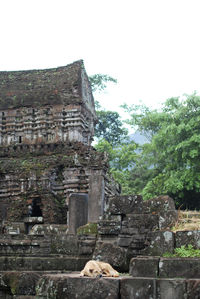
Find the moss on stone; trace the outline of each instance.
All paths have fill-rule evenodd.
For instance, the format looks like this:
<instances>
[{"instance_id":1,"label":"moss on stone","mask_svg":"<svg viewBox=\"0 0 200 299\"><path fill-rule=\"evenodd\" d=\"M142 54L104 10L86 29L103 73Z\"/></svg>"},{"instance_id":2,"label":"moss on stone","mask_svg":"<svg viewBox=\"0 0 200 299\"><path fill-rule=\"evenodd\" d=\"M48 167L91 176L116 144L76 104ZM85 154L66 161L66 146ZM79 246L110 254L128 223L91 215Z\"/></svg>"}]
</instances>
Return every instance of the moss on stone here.
<instances>
[{"instance_id":1,"label":"moss on stone","mask_svg":"<svg viewBox=\"0 0 200 299\"><path fill-rule=\"evenodd\" d=\"M95 236L98 232L97 227L97 223L87 223L86 225L82 226L77 229L77 235L88 235L95 234Z\"/></svg>"},{"instance_id":2,"label":"moss on stone","mask_svg":"<svg viewBox=\"0 0 200 299\"><path fill-rule=\"evenodd\" d=\"M17 291L19 284L19 273L15 272L17 273L7 273L4 278L6 285L9 286L11 291L12 295L14 295L18 292Z\"/></svg>"}]
</instances>

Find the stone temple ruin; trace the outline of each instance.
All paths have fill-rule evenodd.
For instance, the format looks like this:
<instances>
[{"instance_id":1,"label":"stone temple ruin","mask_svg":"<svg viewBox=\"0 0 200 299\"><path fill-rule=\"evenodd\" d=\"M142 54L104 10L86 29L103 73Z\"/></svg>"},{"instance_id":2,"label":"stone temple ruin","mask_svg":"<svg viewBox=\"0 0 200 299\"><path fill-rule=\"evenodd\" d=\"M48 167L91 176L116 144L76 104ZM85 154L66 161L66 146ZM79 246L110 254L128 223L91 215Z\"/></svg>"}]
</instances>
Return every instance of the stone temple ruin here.
<instances>
[{"instance_id":1,"label":"stone temple ruin","mask_svg":"<svg viewBox=\"0 0 200 299\"><path fill-rule=\"evenodd\" d=\"M198 231L172 233L169 228L177 221L177 213L172 199L167 196L163 196L144 202L140 195L124 196L120 195L119 186L111 179L106 155L96 152L91 145L95 125L97 121L90 84L81 60L67 66L54 69L10 72L0 72L0 253L0 298L30 299L35 298L101 298L162 298L199 298L200 288L200 260L196 258L162 258L164 252L173 252L175 248L188 243L200 249L200 235ZM80 277L78 271L82 270L86 262L92 259L108 262L118 271L129 275L123 275L118 278L94 278Z\"/></svg>"}]
</instances>

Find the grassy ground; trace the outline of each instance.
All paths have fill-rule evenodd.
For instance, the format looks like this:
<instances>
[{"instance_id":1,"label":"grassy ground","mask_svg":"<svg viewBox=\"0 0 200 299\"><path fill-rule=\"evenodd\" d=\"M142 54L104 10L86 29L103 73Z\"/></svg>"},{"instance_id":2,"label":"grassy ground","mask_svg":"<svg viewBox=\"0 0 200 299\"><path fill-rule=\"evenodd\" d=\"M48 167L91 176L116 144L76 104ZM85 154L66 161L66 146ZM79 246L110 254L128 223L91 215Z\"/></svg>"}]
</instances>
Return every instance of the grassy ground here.
<instances>
[{"instance_id":1,"label":"grassy ground","mask_svg":"<svg viewBox=\"0 0 200 299\"><path fill-rule=\"evenodd\" d=\"M200 212L194 211L183 211L179 210L178 213L178 219L175 225L172 229L174 232L182 230L182 231L191 230L200 230Z\"/></svg>"}]
</instances>

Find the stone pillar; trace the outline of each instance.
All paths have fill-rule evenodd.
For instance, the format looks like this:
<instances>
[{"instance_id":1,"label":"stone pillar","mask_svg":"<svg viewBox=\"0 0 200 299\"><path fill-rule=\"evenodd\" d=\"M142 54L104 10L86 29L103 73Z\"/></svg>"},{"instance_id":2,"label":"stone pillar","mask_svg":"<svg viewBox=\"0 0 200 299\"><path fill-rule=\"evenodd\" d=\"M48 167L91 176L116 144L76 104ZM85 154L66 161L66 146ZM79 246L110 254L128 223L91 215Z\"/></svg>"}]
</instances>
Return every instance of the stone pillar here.
<instances>
[{"instance_id":1,"label":"stone pillar","mask_svg":"<svg viewBox=\"0 0 200 299\"><path fill-rule=\"evenodd\" d=\"M74 193L73 195L72 193L69 199L69 223L68 221L69 229L69 234L76 234L76 232L77 228L83 225L87 224L88 220L88 196L89 195L85 194Z\"/></svg>"},{"instance_id":2,"label":"stone pillar","mask_svg":"<svg viewBox=\"0 0 200 299\"><path fill-rule=\"evenodd\" d=\"M104 200L105 184L103 175L100 174L94 171L91 174L89 184L89 194L88 213L88 222L96 222L99 220L99 216L103 215L104 207Z\"/></svg>"}]
</instances>

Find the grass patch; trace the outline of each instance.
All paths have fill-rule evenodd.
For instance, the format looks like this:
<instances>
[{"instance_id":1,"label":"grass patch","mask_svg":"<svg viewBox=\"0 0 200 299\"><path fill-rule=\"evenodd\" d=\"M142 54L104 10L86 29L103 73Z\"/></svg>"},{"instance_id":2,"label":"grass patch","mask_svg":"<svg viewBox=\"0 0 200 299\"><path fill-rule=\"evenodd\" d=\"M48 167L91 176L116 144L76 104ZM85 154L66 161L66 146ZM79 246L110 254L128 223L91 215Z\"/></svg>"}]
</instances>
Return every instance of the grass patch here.
<instances>
[{"instance_id":1,"label":"grass patch","mask_svg":"<svg viewBox=\"0 0 200 299\"><path fill-rule=\"evenodd\" d=\"M198 211L181 211L179 208L178 213L178 219L176 223L171 229L173 232L180 231L187 231L196 230L200 230L200 212Z\"/></svg>"}]
</instances>

